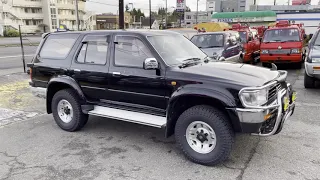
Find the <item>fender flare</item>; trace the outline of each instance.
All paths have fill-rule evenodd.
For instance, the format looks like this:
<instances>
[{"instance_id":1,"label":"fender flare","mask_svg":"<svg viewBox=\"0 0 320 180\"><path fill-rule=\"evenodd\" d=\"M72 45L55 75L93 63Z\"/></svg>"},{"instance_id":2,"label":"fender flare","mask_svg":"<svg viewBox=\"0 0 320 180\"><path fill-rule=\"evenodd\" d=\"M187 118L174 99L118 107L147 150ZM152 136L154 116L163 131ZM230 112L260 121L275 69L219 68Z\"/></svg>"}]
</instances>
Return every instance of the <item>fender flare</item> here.
<instances>
[{"instance_id":1,"label":"fender flare","mask_svg":"<svg viewBox=\"0 0 320 180\"><path fill-rule=\"evenodd\" d=\"M59 83L60 85L61 83L63 84L67 87L71 88L76 91L79 96L82 100L86 101L86 99L84 93L83 93L81 88L76 81L72 78L68 76L63 75L61 76L56 76L50 79L47 86L46 100L47 110L48 113L51 113L51 104L52 98L55 92L57 92L57 89L60 90L61 88L52 88L55 84Z\"/></svg>"},{"instance_id":2,"label":"fender flare","mask_svg":"<svg viewBox=\"0 0 320 180\"><path fill-rule=\"evenodd\" d=\"M181 98L189 96L195 97L212 99L220 102L225 108L236 107L237 103L235 99L231 93L227 90L222 88L217 87L215 88L210 87L210 89L208 88L203 87L199 87L199 85L187 85L177 89L172 95L169 101L168 106L166 112L167 117L166 130L166 137L168 137L173 134L175 125L177 119L174 115L174 109L176 104L175 103Z\"/></svg>"}]
</instances>

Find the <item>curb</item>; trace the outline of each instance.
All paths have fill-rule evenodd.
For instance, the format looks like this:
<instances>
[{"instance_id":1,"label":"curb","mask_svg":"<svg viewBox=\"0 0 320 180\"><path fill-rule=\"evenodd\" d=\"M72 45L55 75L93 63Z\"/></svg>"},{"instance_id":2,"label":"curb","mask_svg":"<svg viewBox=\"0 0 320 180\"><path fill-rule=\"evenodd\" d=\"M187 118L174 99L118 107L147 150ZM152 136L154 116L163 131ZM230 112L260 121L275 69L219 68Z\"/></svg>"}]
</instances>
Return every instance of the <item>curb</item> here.
<instances>
[{"instance_id":1,"label":"curb","mask_svg":"<svg viewBox=\"0 0 320 180\"><path fill-rule=\"evenodd\" d=\"M0 48L3 47L19 47L22 45L18 44L11 44L1 45L0 43ZM25 46L38 46L39 44L40 43L37 43L33 44L22 44Z\"/></svg>"}]
</instances>

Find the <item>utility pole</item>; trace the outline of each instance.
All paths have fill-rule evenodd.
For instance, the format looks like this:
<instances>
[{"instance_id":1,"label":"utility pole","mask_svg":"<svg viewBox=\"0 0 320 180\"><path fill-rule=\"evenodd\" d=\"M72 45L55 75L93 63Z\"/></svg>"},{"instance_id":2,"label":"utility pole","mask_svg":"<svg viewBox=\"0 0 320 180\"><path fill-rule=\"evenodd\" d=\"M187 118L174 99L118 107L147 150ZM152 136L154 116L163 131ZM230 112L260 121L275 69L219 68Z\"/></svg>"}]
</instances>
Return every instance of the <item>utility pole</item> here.
<instances>
[{"instance_id":1,"label":"utility pole","mask_svg":"<svg viewBox=\"0 0 320 180\"><path fill-rule=\"evenodd\" d=\"M196 0L197 2L196 17L196 24L198 24L198 6L199 0Z\"/></svg>"},{"instance_id":2,"label":"utility pole","mask_svg":"<svg viewBox=\"0 0 320 180\"><path fill-rule=\"evenodd\" d=\"M149 0L149 10L150 18L149 19L150 23L149 21L150 25L150 29L152 29L152 25L151 14L151 0Z\"/></svg>"},{"instance_id":3,"label":"utility pole","mask_svg":"<svg viewBox=\"0 0 320 180\"><path fill-rule=\"evenodd\" d=\"M165 27L167 30L168 19L167 15L168 17L167 7L167 0L165 0L166 2L166 7L165 14L166 12L165 19Z\"/></svg>"},{"instance_id":4,"label":"utility pole","mask_svg":"<svg viewBox=\"0 0 320 180\"><path fill-rule=\"evenodd\" d=\"M22 57L23 65L24 73L26 73L25 61L24 50L23 44L21 31L21 27L20 26L22 25L17 26L19 27L19 31L20 43L21 47Z\"/></svg>"},{"instance_id":5,"label":"utility pole","mask_svg":"<svg viewBox=\"0 0 320 180\"><path fill-rule=\"evenodd\" d=\"M78 9L78 0L75 0L75 4L76 18L77 29L79 32L80 28L79 14Z\"/></svg>"},{"instance_id":6,"label":"utility pole","mask_svg":"<svg viewBox=\"0 0 320 180\"><path fill-rule=\"evenodd\" d=\"M276 5L276 0L274 0L274 5Z\"/></svg>"},{"instance_id":7,"label":"utility pole","mask_svg":"<svg viewBox=\"0 0 320 180\"><path fill-rule=\"evenodd\" d=\"M119 29L124 29L124 0L119 0Z\"/></svg>"}]
</instances>

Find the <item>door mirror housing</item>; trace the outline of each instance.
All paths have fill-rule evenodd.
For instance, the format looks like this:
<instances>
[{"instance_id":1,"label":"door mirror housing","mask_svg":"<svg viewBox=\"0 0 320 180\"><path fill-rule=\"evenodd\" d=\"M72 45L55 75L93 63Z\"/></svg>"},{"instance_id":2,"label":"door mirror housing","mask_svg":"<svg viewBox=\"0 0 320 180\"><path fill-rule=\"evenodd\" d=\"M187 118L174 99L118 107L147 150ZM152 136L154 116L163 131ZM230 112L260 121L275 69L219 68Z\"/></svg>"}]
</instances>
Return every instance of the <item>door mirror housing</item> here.
<instances>
[{"instance_id":1,"label":"door mirror housing","mask_svg":"<svg viewBox=\"0 0 320 180\"><path fill-rule=\"evenodd\" d=\"M154 58L147 58L143 63L143 69L148 70L154 70L159 69L159 65L158 61Z\"/></svg>"}]
</instances>

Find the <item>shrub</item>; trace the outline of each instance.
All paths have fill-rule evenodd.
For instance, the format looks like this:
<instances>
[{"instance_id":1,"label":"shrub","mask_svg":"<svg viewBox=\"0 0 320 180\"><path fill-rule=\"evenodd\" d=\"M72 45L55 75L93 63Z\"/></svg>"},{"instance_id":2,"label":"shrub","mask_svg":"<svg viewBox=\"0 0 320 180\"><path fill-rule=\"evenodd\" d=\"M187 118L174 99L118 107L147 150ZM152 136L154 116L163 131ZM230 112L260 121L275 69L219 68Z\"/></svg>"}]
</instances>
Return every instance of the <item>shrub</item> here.
<instances>
[{"instance_id":1,"label":"shrub","mask_svg":"<svg viewBox=\"0 0 320 180\"><path fill-rule=\"evenodd\" d=\"M10 29L5 31L4 32L4 36L7 37L19 37L19 32L15 30Z\"/></svg>"}]
</instances>

